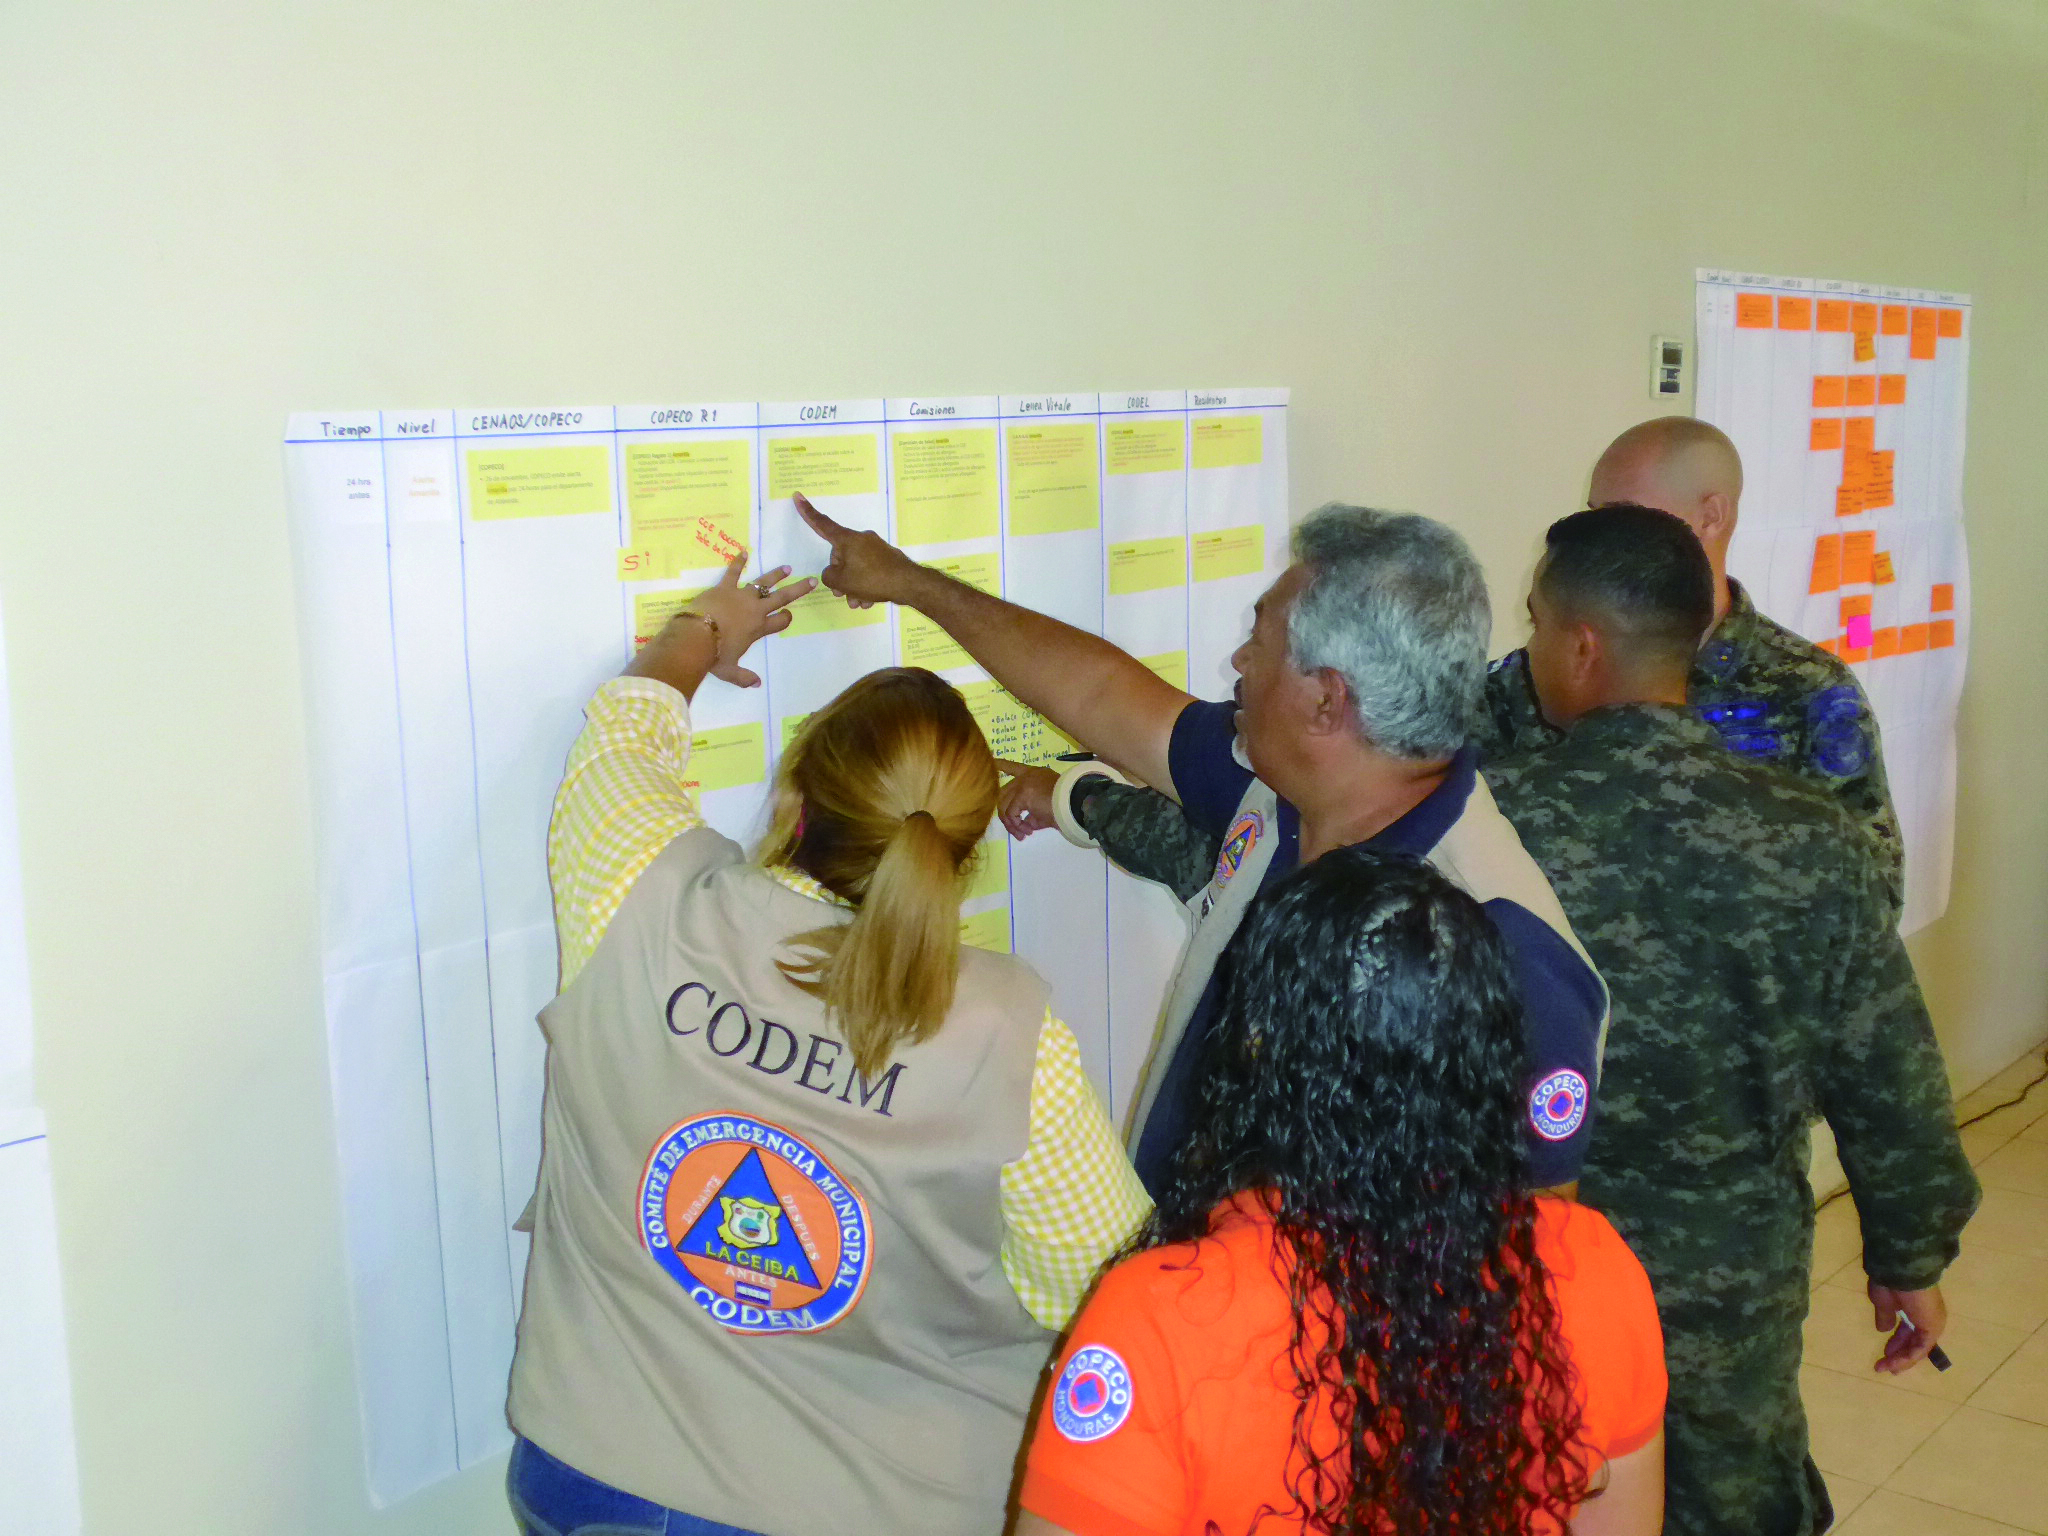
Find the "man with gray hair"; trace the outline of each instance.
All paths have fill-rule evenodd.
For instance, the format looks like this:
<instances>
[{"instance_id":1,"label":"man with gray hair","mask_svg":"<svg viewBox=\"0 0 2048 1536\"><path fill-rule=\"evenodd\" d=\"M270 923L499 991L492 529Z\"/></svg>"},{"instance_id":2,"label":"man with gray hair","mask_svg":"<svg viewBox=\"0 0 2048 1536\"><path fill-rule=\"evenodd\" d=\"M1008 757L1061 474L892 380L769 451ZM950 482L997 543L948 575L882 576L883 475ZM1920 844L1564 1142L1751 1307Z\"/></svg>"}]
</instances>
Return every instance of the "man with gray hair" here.
<instances>
[{"instance_id":1,"label":"man with gray hair","mask_svg":"<svg viewBox=\"0 0 2048 1536\"><path fill-rule=\"evenodd\" d=\"M1294 531L1295 560L1255 605L1252 632L1231 659L1239 677L1235 702L1199 702L1106 640L994 597L914 562L876 535L845 529L798 498L799 513L832 548L823 583L856 603L891 601L915 608L941 626L1010 692L1109 763L1176 800L1190 823L1222 845L1135 1099L1129 1133L1140 1178L1156 1190L1168 1175L1187 1128L1206 1035L1220 998L1219 959L1256 893L1303 863L1354 843L1428 859L1482 902L1511 950L1526 997L1527 1144L1534 1187L1573 1185L1590 1131L1607 995L1545 879L1493 804L1467 740L1483 686L1490 607L1479 565L1453 530L1425 518L1333 504L1314 512Z\"/></svg>"}]
</instances>

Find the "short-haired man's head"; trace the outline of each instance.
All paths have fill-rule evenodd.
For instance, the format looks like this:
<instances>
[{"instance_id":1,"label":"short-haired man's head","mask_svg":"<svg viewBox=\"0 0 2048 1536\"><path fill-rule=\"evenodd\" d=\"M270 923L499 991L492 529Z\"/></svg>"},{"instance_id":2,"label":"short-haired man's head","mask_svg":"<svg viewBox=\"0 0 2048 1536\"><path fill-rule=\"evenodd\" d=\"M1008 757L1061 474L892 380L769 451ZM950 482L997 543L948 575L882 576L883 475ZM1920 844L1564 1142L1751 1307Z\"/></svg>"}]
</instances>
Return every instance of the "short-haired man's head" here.
<instances>
[{"instance_id":1,"label":"short-haired man's head","mask_svg":"<svg viewBox=\"0 0 2048 1536\"><path fill-rule=\"evenodd\" d=\"M1655 507L1683 518L1702 541L1719 548L1731 537L1743 485L1741 458L1732 440L1719 428L1693 417L1669 416L1639 423L1620 434L1601 455L1592 472L1589 488L1589 505L1629 504Z\"/></svg>"},{"instance_id":2,"label":"short-haired man's head","mask_svg":"<svg viewBox=\"0 0 2048 1536\"><path fill-rule=\"evenodd\" d=\"M1356 726L1366 741L1390 756L1427 762L1453 755L1467 740L1483 688L1492 612L1479 563L1456 532L1426 517L1331 503L1308 515L1294 531L1294 554L1307 577L1288 614L1288 659L1302 673L1328 669L1341 676L1351 696Z\"/></svg>"},{"instance_id":3,"label":"short-haired man's head","mask_svg":"<svg viewBox=\"0 0 2048 1536\"><path fill-rule=\"evenodd\" d=\"M1714 608L1713 570L1698 539L1684 521L1664 510L1620 503L1575 513L1553 523L1546 534L1546 551L1535 582L1546 604L1562 617L1586 623L1602 635L1619 661L1687 666L1712 623Z\"/></svg>"}]
</instances>

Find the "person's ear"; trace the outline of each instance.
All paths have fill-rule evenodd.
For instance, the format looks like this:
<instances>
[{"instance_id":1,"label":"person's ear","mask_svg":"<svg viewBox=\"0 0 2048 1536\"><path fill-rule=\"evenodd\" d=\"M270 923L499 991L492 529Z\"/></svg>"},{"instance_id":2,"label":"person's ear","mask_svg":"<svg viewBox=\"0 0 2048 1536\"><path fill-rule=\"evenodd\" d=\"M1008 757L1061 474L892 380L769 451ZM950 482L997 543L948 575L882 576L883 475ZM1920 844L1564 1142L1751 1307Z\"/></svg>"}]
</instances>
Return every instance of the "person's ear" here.
<instances>
[{"instance_id":1,"label":"person's ear","mask_svg":"<svg viewBox=\"0 0 2048 1536\"><path fill-rule=\"evenodd\" d=\"M1307 675L1312 687L1308 725L1311 734L1321 736L1353 734L1353 729L1350 688L1340 672L1326 666Z\"/></svg>"},{"instance_id":2,"label":"person's ear","mask_svg":"<svg viewBox=\"0 0 2048 1536\"><path fill-rule=\"evenodd\" d=\"M1608 661L1606 640L1593 625L1583 620L1575 620L1570 625L1565 657L1567 670L1575 690L1583 692L1601 676Z\"/></svg>"},{"instance_id":3,"label":"person's ear","mask_svg":"<svg viewBox=\"0 0 2048 1536\"><path fill-rule=\"evenodd\" d=\"M1731 537L1735 527L1736 503L1726 493L1717 491L1707 494L1700 499L1699 522L1697 531L1702 544L1712 547L1725 544Z\"/></svg>"}]
</instances>

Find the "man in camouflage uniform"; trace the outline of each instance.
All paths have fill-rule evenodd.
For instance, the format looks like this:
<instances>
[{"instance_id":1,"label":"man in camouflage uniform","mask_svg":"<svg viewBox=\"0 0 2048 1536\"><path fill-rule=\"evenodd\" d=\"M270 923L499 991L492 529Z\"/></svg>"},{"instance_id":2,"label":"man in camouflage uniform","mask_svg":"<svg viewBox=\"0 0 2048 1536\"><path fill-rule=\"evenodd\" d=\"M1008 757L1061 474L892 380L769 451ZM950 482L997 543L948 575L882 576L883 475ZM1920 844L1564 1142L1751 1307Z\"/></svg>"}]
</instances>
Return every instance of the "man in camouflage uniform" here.
<instances>
[{"instance_id":1,"label":"man in camouflage uniform","mask_svg":"<svg viewBox=\"0 0 2048 1536\"><path fill-rule=\"evenodd\" d=\"M1594 467L1588 502L1595 506L1624 502L1660 508L1684 519L1699 537L1712 567L1715 586L1715 627L1692 661L1687 700L1726 746L1744 756L1789 769L1831 792L1871 842L1895 918L1903 896L1903 849L1885 778L1875 719L1849 667L1761 613L1725 569L1743 479L1735 446L1718 429L1692 418L1668 417L1640 424L1616 438ZM1186 822L1170 799L1141 789L1086 778L1071 789L1070 817L1120 866L1190 897L1209 880L1219 849ZM1517 649L1490 669L1477 739L1486 771L1557 744L1563 734L1543 719L1529 682L1525 652ZM1030 775L1006 791L1006 817L1017 836L1053 823L1050 775Z\"/></svg>"},{"instance_id":2,"label":"man in camouflage uniform","mask_svg":"<svg viewBox=\"0 0 2048 1536\"><path fill-rule=\"evenodd\" d=\"M1683 519L1699 538L1711 564L1715 590L1714 627L1695 656L1688 677L1687 701L1727 747L1746 757L1789 769L1830 792L1872 843L1895 917L1903 896L1903 852L1898 823L1890 801L1875 721L1856 678L1844 663L1762 614L1725 568L1742 486L1742 467L1734 444L1714 426L1688 417L1667 417L1639 424L1620 435L1605 451L1592 472L1588 505L1634 504L1662 509ZM1492 667L1486 690L1486 714L1479 735L1487 768L1554 745L1562 735L1543 718L1530 684L1525 651L1517 650Z\"/></svg>"},{"instance_id":3,"label":"man in camouflage uniform","mask_svg":"<svg viewBox=\"0 0 2048 1536\"><path fill-rule=\"evenodd\" d=\"M1832 1126L1861 1221L1865 1270L1879 1328L1905 1317L1877 1369L1906 1370L1927 1354L1946 1321L1937 1282L1977 1201L1977 1186L1956 1134L1945 1071L1881 875L1839 803L1813 785L1730 752L1688 704L1688 661L1710 617L1711 569L1681 522L1659 511L1617 505L1570 516L1552 527L1530 597L1533 630L1525 667L1559 743L1487 774L1498 801L1547 875L1612 991L1613 1016L1580 1199L1608 1214L1644 1262L1657 1292L1671 1381L1667 1420L1667 1531L1680 1536L1798 1536L1827 1529L1832 1507L1810 1457L1797 1380L1815 1208L1806 1172L1809 1122L1818 1114Z\"/></svg>"}]
</instances>

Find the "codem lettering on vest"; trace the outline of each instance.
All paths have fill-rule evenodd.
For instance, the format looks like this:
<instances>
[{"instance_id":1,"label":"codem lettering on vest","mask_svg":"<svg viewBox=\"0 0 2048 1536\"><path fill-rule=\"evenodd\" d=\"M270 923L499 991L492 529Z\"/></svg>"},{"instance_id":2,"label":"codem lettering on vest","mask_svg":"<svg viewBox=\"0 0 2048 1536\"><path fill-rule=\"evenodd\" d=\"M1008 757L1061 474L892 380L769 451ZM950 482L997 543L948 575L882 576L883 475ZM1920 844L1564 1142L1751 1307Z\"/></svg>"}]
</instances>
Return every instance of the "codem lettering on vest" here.
<instances>
[{"instance_id":1,"label":"codem lettering on vest","mask_svg":"<svg viewBox=\"0 0 2048 1536\"><path fill-rule=\"evenodd\" d=\"M721 1003L714 988L694 979L675 988L668 997L663 1013L666 1030L675 1038L699 1041L717 1058L846 1104L890 1118L893 1095L905 1070L905 1063L894 1063L872 1080L852 1063L843 1041L806 1032L807 1045L800 1043L796 1032L782 1023L754 1015L736 998Z\"/></svg>"}]
</instances>

